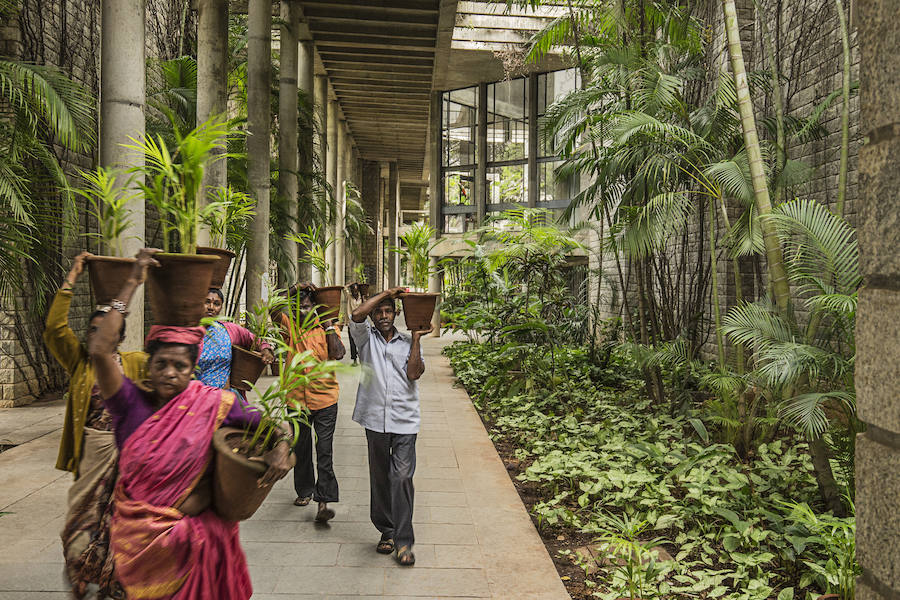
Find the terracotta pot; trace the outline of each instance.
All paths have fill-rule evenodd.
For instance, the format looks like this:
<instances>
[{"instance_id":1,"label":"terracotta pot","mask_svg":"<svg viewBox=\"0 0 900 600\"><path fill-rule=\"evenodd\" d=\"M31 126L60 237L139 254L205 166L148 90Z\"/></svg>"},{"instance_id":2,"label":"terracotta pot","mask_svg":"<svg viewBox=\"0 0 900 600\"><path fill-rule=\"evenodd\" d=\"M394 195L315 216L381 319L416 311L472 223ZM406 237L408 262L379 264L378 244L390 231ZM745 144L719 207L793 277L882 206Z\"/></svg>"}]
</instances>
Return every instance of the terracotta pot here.
<instances>
[{"instance_id":1,"label":"terracotta pot","mask_svg":"<svg viewBox=\"0 0 900 600\"><path fill-rule=\"evenodd\" d=\"M318 315L321 320L325 321L338 318L340 313L343 286L330 286L328 287L322 287L318 288L314 291L313 298L314 303L323 306L318 309Z\"/></svg>"},{"instance_id":2,"label":"terracotta pot","mask_svg":"<svg viewBox=\"0 0 900 600\"><path fill-rule=\"evenodd\" d=\"M232 358L230 380L230 384L233 388L244 391L248 391L253 388L246 381L254 383L258 380L265 368L261 353L247 350L238 346L232 345Z\"/></svg>"},{"instance_id":3,"label":"terracotta pot","mask_svg":"<svg viewBox=\"0 0 900 600\"><path fill-rule=\"evenodd\" d=\"M217 256L207 256L192 254L159 253L153 256L162 266L148 268L147 287L152 313L156 324L172 326L197 326L205 313L205 301L210 285L215 264L221 259Z\"/></svg>"},{"instance_id":4,"label":"terracotta pot","mask_svg":"<svg viewBox=\"0 0 900 600\"><path fill-rule=\"evenodd\" d=\"M357 283L358 290L362 298L368 298L368 294L370 286L370 284L366 283Z\"/></svg>"},{"instance_id":5,"label":"terracotta pot","mask_svg":"<svg viewBox=\"0 0 900 600\"><path fill-rule=\"evenodd\" d=\"M256 512L271 490L272 486L261 488L257 486L257 479L268 469L263 462L250 461L246 455L238 452L237 448L243 436L243 431L235 428L223 427L216 431L213 438L213 447L215 451L215 466L213 480L213 508L218 515L228 521L239 521L248 519ZM291 464L296 462L295 454L291 454Z\"/></svg>"},{"instance_id":6,"label":"terracotta pot","mask_svg":"<svg viewBox=\"0 0 900 600\"><path fill-rule=\"evenodd\" d=\"M197 246L197 254L202 255L218 256L222 259L215 264L211 285L212 288L222 289L226 280L228 270L232 261L236 255L230 250L212 247L205 247Z\"/></svg>"},{"instance_id":7,"label":"terracotta pot","mask_svg":"<svg viewBox=\"0 0 900 600\"><path fill-rule=\"evenodd\" d=\"M87 260L91 290L97 304L108 305L119 293L124 283L130 275L136 259L107 256L90 256Z\"/></svg>"},{"instance_id":8,"label":"terracotta pot","mask_svg":"<svg viewBox=\"0 0 900 600\"><path fill-rule=\"evenodd\" d=\"M437 293L431 293L404 292L400 297L403 303L403 309L407 328L411 331L420 331L430 329L438 295Z\"/></svg>"}]
</instances>

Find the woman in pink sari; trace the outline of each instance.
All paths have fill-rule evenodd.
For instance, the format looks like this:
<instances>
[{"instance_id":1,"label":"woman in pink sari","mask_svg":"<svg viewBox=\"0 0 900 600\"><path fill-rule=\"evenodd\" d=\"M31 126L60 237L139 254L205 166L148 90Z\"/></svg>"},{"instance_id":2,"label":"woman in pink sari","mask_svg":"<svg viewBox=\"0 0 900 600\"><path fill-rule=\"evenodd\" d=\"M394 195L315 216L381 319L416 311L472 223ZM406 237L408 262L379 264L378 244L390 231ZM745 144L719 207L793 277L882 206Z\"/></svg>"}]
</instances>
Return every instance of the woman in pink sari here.
<instances>
[{"instance_id":1,"label":"woman in pink sari","mask_svg":"<svg viewBox=\"0 0 900 600\"><path fill-rule=\"evenodd\" d=\"M149 381L140 385L123 376L113 360L116 340L132 294L145 278L147 267L155 265L154 250L141 250L135 268L92 340L89 351L94 362L98 386L113 421L120 458L110 542L119 579L130 599L191 599L246 600L253 593L236 523L226 522L211 510L210 472L212 435L222 425L241 427L258 423L259 417L236 401L233 393L191 381L203 328L152 327L147 339ZM260 486L270 486L290 470L288 441L284 439L263 458L269 467L259 481Z\"/></svg>"}]
</instances>

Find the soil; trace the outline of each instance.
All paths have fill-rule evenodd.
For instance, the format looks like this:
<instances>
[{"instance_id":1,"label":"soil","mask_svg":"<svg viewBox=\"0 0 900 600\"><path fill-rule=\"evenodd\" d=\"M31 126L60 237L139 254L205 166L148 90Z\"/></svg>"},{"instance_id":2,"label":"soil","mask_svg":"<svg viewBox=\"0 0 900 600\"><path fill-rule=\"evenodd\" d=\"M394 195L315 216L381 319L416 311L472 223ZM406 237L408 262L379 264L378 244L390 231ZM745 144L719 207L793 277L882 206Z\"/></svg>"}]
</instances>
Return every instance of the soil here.
<instances>
[{"instance_id":1,"label":"soil","mask_svg":"<svg viewBox=\"0 0 900 600\"><path fill-rule=\"evenodd\" d=\"M495 440L494 445L506 468L511 480L528 511L533 524L540 536L556 568L561 580L571 597L576 600L593 599L592 592L598 590L587 586L585 582L588 578L583 569L575 564L574 557L577 549L596 543L593 536L561 527L556 527L545 524L539 525L533 513L533 506L543 499L536 483L519 481L516 477L527 468L529 463L520 461L515 456L515 445L502 440ZM481 415L485 427L489 432L492 424ZM569 551L568 555L559 553Z\"/></svg>"}]
</instances>

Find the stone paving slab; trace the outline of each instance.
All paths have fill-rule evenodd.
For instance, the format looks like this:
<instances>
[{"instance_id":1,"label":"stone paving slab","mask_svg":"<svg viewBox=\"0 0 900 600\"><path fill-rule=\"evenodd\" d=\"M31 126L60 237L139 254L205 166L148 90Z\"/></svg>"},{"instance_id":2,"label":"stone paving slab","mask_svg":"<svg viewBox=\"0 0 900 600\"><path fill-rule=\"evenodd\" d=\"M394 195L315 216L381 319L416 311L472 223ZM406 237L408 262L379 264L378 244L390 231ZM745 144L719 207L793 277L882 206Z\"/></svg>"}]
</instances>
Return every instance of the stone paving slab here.
<instances>
[{"instance_id":1,"label":"stone paving slab","mask_svg":"<svg viewBox=\"0 0 900 600\"><path fill-rule=\"evenodd\" d=\"M240 527L254 587L254 600L380 598L404 599L481 598L563 600L569 597L466 393L453 386L454 380L447 361L438 353L448 339L427 338L424 343L427 371L421 382L423 424L417 446L415 526L417 563L414 568L400 568L391 557L373 552L379 535L369 520L368 472L364 431L351 421L358 371L340 376L342 390L335 444L335 462L341 497L335 520L324 526L314 523L315 506L295 507L291 476L279 482L257 514ZM0 600L54 600L68 597L62 574L62 555L59 539L70 475L53 469L64 406L60 401L0 410L0 444L4 436L20 445L0 454L0 512L9 512L0 518Z\"/></svg>"}]
</instances>

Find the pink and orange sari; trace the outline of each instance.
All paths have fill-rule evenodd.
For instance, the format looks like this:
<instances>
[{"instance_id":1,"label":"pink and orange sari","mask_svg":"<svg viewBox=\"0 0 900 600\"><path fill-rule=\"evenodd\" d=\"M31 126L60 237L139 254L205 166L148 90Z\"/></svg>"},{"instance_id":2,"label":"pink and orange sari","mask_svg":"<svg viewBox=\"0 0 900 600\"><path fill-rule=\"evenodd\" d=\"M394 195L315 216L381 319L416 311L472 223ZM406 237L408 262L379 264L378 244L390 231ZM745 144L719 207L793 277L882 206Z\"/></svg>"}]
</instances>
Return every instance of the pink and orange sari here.
<instances>
[{"instance_id":1,"label":"pink and orange sari","mask_svg":"<svg viewBox=\"0 0 900 600\"><path fill-rule=\"evenodd\" d=\"M120 475L115 497L116 507L111 527L111 547L114 553L116 573L130 600L149 599L180 600L195 599L246 600L253 592L244 554L239 543L238 524L224 521L209 509L196 516L186 515L176 509L192 492L206 471L212 456L212 435L225 418L234 400L233 394L204 386L196 380L189 387L139 426L122 447L119 460Z\"/></svg>"}]
</instances>

